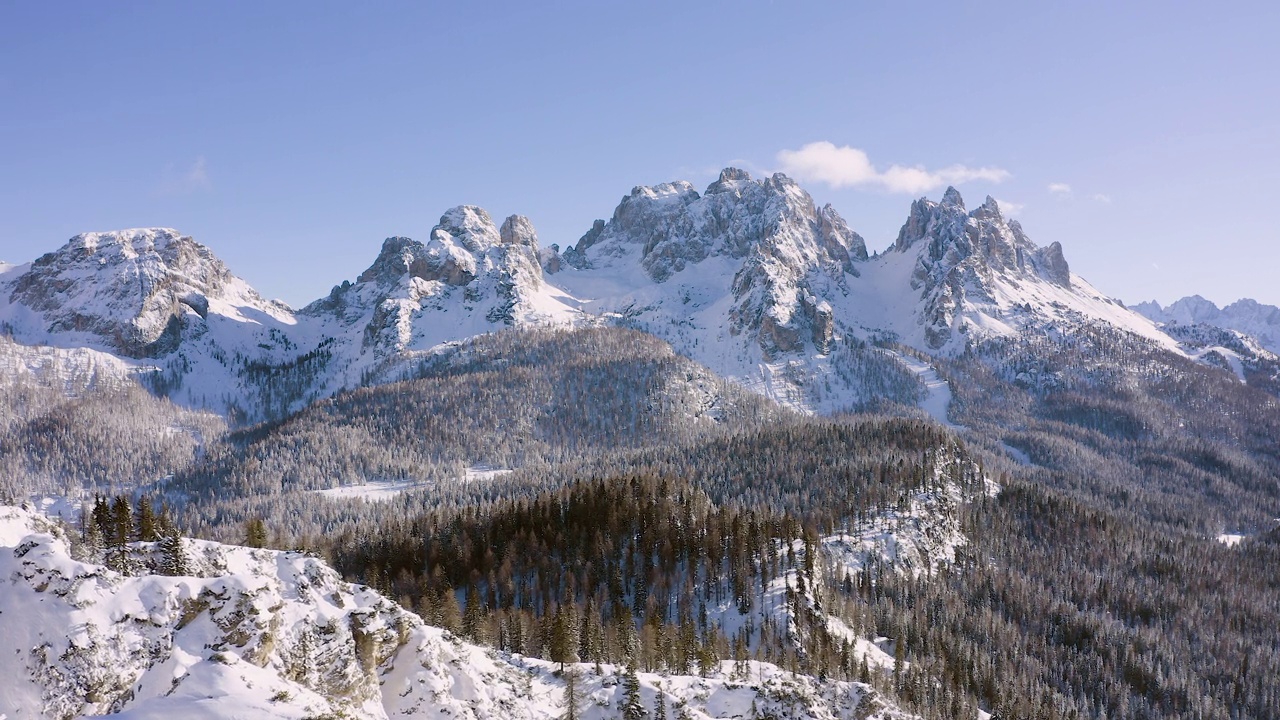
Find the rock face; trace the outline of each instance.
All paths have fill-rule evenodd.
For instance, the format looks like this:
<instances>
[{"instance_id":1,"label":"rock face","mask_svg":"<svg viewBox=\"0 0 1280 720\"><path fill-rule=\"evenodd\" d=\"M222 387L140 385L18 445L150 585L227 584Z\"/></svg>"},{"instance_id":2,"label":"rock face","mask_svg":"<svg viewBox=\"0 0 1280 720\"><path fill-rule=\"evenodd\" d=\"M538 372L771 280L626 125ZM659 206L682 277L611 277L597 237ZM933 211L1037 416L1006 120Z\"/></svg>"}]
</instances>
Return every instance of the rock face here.
<instances>
[{"instance_id":1,"label":"rock face","mask_svg":"<svg viewBox=\"0 0 1280 720\"><path fill-rule=\"evenodd\" d=\"M562 716L563 681L553 663L513 656L469 644L415 616L368 587L347 583L318 559L299 553L245 548L189 539L181 542L190 575L171 577L153 574L164 552L151 542L130 545L125 574L76 556L59 527L28 509L0 506L0 575L6 582L0 601L0 706L9 717L63 719L110 714L126 720L343 717L358 720L453 717L477 720L549 720ZM650 705L661 687L672 706L679 702L700 718L727 707L826 719L912 720L866 685L796 676L764 663L753 663L754 682L749 688L731 678L729 666L704 678L641 673L641 690ZM582 690L605 708L616 707L623 693L614 667L601 677L582 664Z\"/></svg>"},{"instance_id":2,"label":"rock face","mask_svg":"<svg viewBox=\"0 0 1280 720\"><path fill-rule=\"evenodd\" d=\"M173 353L186 336L201 333L213 304L230 304L277 317L288 316L288 308L265 300L230 272L206 247L171 229L155 228L106 233L88 233L76 236L59 250L40 257L0 292L7 291L10 302L19 303L35 313L39 329L48 334L75 333L95 338L109 349L131 358L155 358Z\"/></svg>"},{"instance_id":3,"label":"rock face","mask_svg":"<svg viewBox=\"0 0 1280 720\"><path fill-rule=\"evenodd\" d=\"M938 350L951 340L957 313L967 304L993 305L997 302L995 287L999 282L1044 281L1068 289L1072 286L1069 266L1058 242L1041 249L1029 239L1017 221L1006 221L994 199L988 196L983 204L971 212L967 211L960 193L950 187L938 203L925 199L915 201L894 245L894 251L901 253L919 252L911 278L911 286L922 293L922 315L928 347Z\"/></svg>"},{"instance_id":4,"label":"rock face","mask_svg":"<svg viewBox=\"0 0 1280 720\"><path fill-rule=\"evenodd\" d=\"M608 222L598 221L564 257L574 268L604 273L638 264L651 283L667 284L685 280L690 274L732 272L732 306L728 313L730 333L754 339L767 359L808 350L824 352L834 336L830 308L813 292L812 282L841 285L847 275L857 276L856 262L868 258L865 243L829 205L819 209L805 191L781 173L757 182L745 171L728 167L701 195L687 182L667 183L652 187L638 187L625 196Z\"/></svg>"},{"instance_id":5,"label":"rock face","mask_svg":"<svg viewBox=\"0 0 1280 720\"><path fill-rule=\"evenodd\" d=\"M439 333L441 321L475 329L474 334L526 322L553 322L570 312L569 308L546 299L541 257L536 232L526 216L510 216L499 229L483 208L462 205L445 212L425 243L401 237L387 238L375 262L354 282L336 286L328 297L304 308L299 314L320 320L336 320L336 324L360 334L360 352L384 360L406 351L426 349L448 338ZM438 312L449 312L447 321Z\"/></svg>"}]
</instances>

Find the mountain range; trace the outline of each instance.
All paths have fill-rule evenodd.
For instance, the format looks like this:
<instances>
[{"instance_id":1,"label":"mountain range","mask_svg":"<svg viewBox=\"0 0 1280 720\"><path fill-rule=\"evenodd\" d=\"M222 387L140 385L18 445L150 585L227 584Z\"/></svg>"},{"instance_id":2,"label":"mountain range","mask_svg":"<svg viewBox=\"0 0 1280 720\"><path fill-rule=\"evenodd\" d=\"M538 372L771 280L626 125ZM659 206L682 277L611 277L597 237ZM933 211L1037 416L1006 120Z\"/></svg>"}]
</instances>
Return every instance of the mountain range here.
<instances>
[{"instance_id":1,"label":"mountain range","mask_svg":"<svg viewBox=\"0 0 1280 720\"><path fill-rule=\"evenodd\" d=\"M730 167L701 194L685 181L632 189L607 220L598 220L572 247L542 246L529 219L512 215L499 225L481 208L466 205L447 211L425 241L389 237L367 269L299 310L265 298L237 276L206 247L174 230L157 228L83 234L30 263L0 270L0 329L21 347L89 350L92 368L106 376L132 375L181 406L212 410L243 423L284 416L337 391L402 378L414 364L443 346L501 328L612 325L642 330L670 342L675 350L760 394L802 411L827 413L861 407L881 392L866 378L870 366L890 375L912 370L892 346L930 355L955 356L989 338L1062 332L1084 325L1106 325L1175 352L1194 354L1156 323L1195 320L1253 335L1264 350L1280 342L1276 316L1244 301L1214 314L1186 299L1164 311L1147 304L1129 310L1072 273L1060 245L1036 246L1016 220L1006 219L992 197L971 211L953 187L938 201L916 200L895 242L882 252L869 253L865 242L831 206L817 207L810 195L781 173L758 181Z\"/></svg>"},{"instance_id":2,"label":"mountain range","mask_svg":"<svg viewBox=\"0 0 1280 720\"><path fill-rule=\"evenodd\" d=\"M1245 300L1221 309L1200 298L1125 307L1073 273L1061 245L1040 246L989 197L970 210L957 190L912 202L897 238L874 251L841 215L780 173L760 180L731 167L701 192L685 181L635 188L570 246L543 243L526 216L496 220L474 205L448 209L425 239L386 238L369 266L301 309L266 299L196 240L165 227L82 234L30 263L0 267L0 506L0 643L0 719L123 712L128 717L527 717L638 718L664 707L675 718L1181 718L1275 717L1280 656L1274 645L1280 505L1280 310Z\"/></svg>"}]
</instances>

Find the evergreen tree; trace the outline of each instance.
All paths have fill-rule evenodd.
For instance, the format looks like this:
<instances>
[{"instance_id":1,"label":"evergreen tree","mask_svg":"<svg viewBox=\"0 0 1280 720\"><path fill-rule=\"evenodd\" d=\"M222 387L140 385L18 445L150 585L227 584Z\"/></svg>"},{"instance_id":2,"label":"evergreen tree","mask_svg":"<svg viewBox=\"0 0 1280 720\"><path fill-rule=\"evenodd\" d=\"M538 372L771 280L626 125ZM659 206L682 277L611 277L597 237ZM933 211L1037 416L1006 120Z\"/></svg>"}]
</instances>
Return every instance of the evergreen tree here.
<instances>
[{"instance_id":1,"label":"evergreen tree","mask_svg":"<svg viewBox=\"0 0 1280 720\"><path fill-rule=\"evenodd\" d=\"M161 535L158 525L157 519L150 500L144 496L138 500L136 516L137 532L136 536L139 541L146 542L153 542L160 539Z\"/></svg>"},{"instance_id":2,"label":"evergreen tree","mask_svg":"<svg viewBox=\"0 0 1280 720\"><path fill-rule=\"evenodd\" d=\"M106 539L107 552L106 563L108 568L127 575L133 574L136 569L129 555L128 545L133 533L132 511L128 499L121 495L117 495L113 500L110 507L110 534Z\"/></svg>"},{"instance_id":3,"label":"evergreen tree","mask_svg":"<svg viewBox=\"0 0 1280 720\"><path fill-rule=\"evenodd\" d=\"M562 669L562 676L565 681L564 704L566 708L561 720L580 720L585 700L581 687L581 674L576 666L572 666L567 669Z\"/></svg>"},{"instance_id":4,"label":"evergreen tree","mask_svg":"<svg viewBox=\"0 0 1280 720\"><path fill-rule=\"evenodd\" d=\"M465 608L462 616L461 631L463 637L474 643L482 644L488 641L486 630L487 623L486 613L480 601L480 591L473 587L467 589Z\"/></svg>"},{"instance_id":5,"label":"evergreen tree","mask_svg":"<svg viewBox=\"0 0 1280 720\"><path fill-rule=\"evenodd\" d=\"M104 541L100 526L93 516L93 511L82 506L81 515L82 534L81 557L85 562L96 563L100 562Z\"/></svg>"},{"instance_id":6,"label":"evergreen tree","mask_svg":"<svg viewBox=\"0 0 1280 720\"><path fill-rule=\"evenodd\" d=\"M97 525L99 538L100 536L105 544L112 535L112 530L111 509L105 497L101 495L95 494L94 505L92 513L92 520Z\"/></svg>"},{"instance_id":7,"label":"evergreen tree","mask_svg":"<svg viewBox=\"0 0 1280 720\"><path fill-rule=\"evenodd\" d=\"M245 523L244 545L253 548L262 548L266 547L268 538L264 520L260 517L254 517L249 519Z\"/></svg>"},{"instance_id":8,"label":"evergreen tree","mask_svg":"<svg viewBox=\"0 0 1280 720\"><path fill-rule=\"evenodd\" d=\"M134 534L132 509L127 498L122 495L117 495L113 500L110 507L111 526L108 543L110 547L115 548L122 547L130 541Z\"/></svg>"},{"instance_id":9,"label":"evergreen tree","mask_svg":"<svg viewBox=\"0 0 1280 720\"><path fill-rule=\"evenodd\" d=\"M551 660L560 664L560 671L564 672L566 663L578 663L576 624L571 606L561 605L556 610L551 620L551 631L550 646Z\"/></svg>"},{"instance_id":10,"label":"evergreen tree","mask_svg":"<svg viewBox=\"0 0 1280 720\"><path fill-rule=\"evenodd\" d=\"M185 576L190 574L190 569L184 547L182 534L176 527L170 526L159 542L162 556L161 567L161 574L172 576Z\"/></svg>"},{"instance_id":11,"label":"evergreen tree","mask_svg":"<svg viewBox=\"0 0 1280 720\"><path fill-rule=\"evenodd\" d=\"M623 695L620 708L622 720L647 720L647 713L641 697L636 665L633 661L628 664L622 681Z\"/></svg>"},{"instance_id":12,"label":"evergreen tree","mask_svg":"<svg viewBox=\"0 0 1280 720\"><path fill-rule=\"evenodd\" d=\"M438 626L456 634L461 631L462 619L462 612L457 600L456 594L452 587L442 587L440 598L437 604Z\"/></svg>"}]
</instances>

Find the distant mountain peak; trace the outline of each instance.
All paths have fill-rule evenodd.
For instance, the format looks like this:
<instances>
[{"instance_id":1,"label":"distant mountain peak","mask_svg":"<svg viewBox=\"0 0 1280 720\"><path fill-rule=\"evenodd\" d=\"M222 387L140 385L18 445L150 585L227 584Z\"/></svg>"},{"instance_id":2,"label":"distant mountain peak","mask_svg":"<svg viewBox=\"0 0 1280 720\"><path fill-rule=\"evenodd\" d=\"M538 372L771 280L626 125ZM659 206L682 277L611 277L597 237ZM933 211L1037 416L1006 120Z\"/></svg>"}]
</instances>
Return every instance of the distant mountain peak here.
<instances>
[{"instance_id":1,"label":"distant mountain peak","mask_svg":"<svg viewBox=\"0 0 1280 720\"><path fill-rule=\"evenodd\" d=\"M951 206L959 208L961 210L965 209L964 201L959 191L953 186L949 186L942 197L941 204L945 206Z\"/></svg>"},{"instance_id":2,"label":"distant mountain peak","mask_svg":"<svg viewBox=\"0 0 1280 720\"><path fill-rule=\"evenodd\" d=\"M729 167L722 170L717 180L709 185L705 193L707 195L725 192L732 192L741 188L745 184L753 181L751 176L747 171L732 167Z\"/></svg>"},{"instance_id":3,"label":"distant mountain peak","mask_svg":"<svg viewBox=\"0 0 1280 720\"><path fill-rule=\"evenodd\" d=\"M1168 325L1192 326L1203 325L1220 329L1239 332L1254 338L1261 347L1273 353L1280 354L1280 307L1263 304L1251 299L1242 299L1221 308L1211 301L1199 295L1190 295L1163 307L1155 300L1136 304L1133 309L1154 321Z\"/></svg>"},{"instance_id":4,"label":"distant mountain peak","mask_svg":"<svg viewBox=\"0 0 1280 720\"><path fill-rule=\"evenodd\" d=\"M74 237L61 248L36 259L25 272L11 282L9 299L37 312L23 334L74 332L97 339L96 344L132 358L157 357L171 353L178 345L186 325L198 326L208 317L212 303L222 299L225 305L249 308L276 318L288 315L288 308L263 298L231 273L224 263L205 246L171 228L140 228L116 231L83 233Z\"/></svg>"}]
</instances>

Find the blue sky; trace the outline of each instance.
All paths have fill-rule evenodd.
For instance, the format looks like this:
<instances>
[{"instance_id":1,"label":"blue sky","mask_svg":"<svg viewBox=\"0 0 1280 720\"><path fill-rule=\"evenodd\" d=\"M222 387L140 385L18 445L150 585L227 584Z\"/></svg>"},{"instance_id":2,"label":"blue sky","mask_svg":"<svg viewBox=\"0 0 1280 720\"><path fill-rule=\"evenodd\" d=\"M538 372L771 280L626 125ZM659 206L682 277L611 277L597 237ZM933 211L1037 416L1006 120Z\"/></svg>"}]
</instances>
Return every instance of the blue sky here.
<instances>
[{"instance_id":1,"label":"blue sky","mask_svg":"<svg viewBox=\"0 0 1280 720\"><path fill-rule=\"evenodd\" d=\"M756 172L791 169L820 203L831 202L875 249L890 244L916 195L940 196L945 182L955 182L972 207L990 193L1014 211L1035 242L1061 241L1074 270L1104 291L1130 302L1199 293L1221 304L1245 296L1280 305L1280 234L1274 219L1280 185L1279 13L1272 4L1234 4L1229 11L1185 3L827 3L376 3L6 3L0 6L0 259L23 262L55 248L80 231L171 225L205 243L265 294L300 306L367 267L387 235L424 238L446 208L463 203L483 205L498 219L515 212L531 216L544 243L571 244L633 186L684 178L702 187L730 163Z\"/></svg>"}]
</instances>

